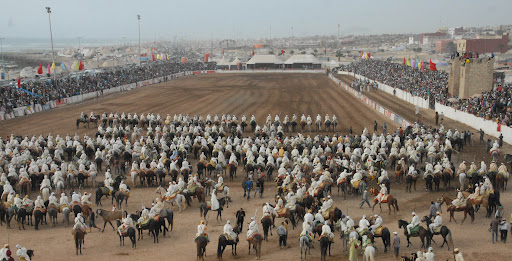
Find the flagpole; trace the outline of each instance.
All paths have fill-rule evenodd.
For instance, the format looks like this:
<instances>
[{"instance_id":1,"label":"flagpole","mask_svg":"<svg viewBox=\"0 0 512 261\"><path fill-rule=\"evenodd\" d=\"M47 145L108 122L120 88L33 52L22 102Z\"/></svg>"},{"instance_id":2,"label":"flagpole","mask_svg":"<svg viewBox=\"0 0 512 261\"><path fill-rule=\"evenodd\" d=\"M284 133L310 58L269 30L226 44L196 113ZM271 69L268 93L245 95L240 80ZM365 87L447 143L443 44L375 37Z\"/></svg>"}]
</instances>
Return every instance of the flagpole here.
<instances>
[{"instance_id":1,"label":"flagpole","mask_svg":"<svg viewBox=\"0 0 512 261\"><path fill-rule=\"evenodd\" d=\"M141 64L141 57L140 59L141 52L141 48L140 33L140 15L137 15L138 23L138 30L139 46L138 54L139 58L138 56L139 60L139 67Z\"/></svg>"}]
</instances>

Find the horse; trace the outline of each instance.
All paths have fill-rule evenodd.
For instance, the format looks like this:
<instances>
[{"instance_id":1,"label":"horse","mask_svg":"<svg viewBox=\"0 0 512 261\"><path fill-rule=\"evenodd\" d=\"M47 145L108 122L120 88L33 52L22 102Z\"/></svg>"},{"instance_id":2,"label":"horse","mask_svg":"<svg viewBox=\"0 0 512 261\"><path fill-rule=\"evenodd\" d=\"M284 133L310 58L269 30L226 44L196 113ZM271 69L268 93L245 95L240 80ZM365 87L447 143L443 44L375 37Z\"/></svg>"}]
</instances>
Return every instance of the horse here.
<instances>
[{"instance_id":1,"label":"horse","mask_svg":"<svg viewBox=\"0 0 512 261\"><path fill-rule=\"evenodd\" d=\"M143 230L148 230L150 235L152 235L154 239L154 243L158 243L158 239L160 230L160 226L158 221L157 221L153 218L149 218L148 222L145 224L138 224L136 225L138 232L138 240L143 239Z\"/></svg>"},{"instance_id":2,"label":"horse","mask_svg":"<svg viewBox=\"0 0 512 261\"><path fill-rule=\"evenodd\" d=\"M35 225L35 230L39 230L39 223L41 223L42 224L44 216L47 214L45 213L39 209L35 209L34 211Z\"/></svg>"},{"instance_id":3,"label":"horse","mask_svg":"<svg viewBox=\"0 0 512 261\"><path fill-rule=\"evenodd\" d=\"M16 220L18 223L19 230L21 230L22 227L24 231L25 230L24 223L25 225L27 214L28 216L28 212L26 208L23 207L19 209L16 215Z\"/></svg>"},{"instance_id":4,"label":"horse","mask_svg":"<svg viewBox=\"0 0 512 261\"><path fill-rule=\"evenodd\" d=\"M127 233L119 234L120 243L120 247L124 245L124 238L128 236L132 243L132 248L136 248L136 233L134 228L130 226L126 232ZM118 228L122 225L119 219L115 222Z\"/></svg>"},{"instance_id":5,"label":"horse","mask_svg":"<svg viewBox=\"0 0 512 261\"><path fill-rule=\"evenodd\" d=\"M364 248L364 261L374 261L375 259L375 247L371 245L369 245Z\"/></svg>"},{"instance_id":6,"label":"horse","mask_svg":"<svg viewBox=\"0 0 512 261\"><path fill-rule=\"evenodd\" d=\"M230 177L230 181L233 181L236 176L237 168L236 164L232 163L228 164L229 173Z\"/></svg>"},{"instance_id":7,"label":"horse","mask_svg":"<svg viewBox=\"0 0 512 261\"><path fill-rule=\"evenodd\" d=\"M420 237L422 243L421 248L425 248L428 245L430 245L430 232L421 226L419 226L419 228L418 233L413 234L409 235L407 229L408 222L400 219L398 222L399 229L403 228L404 230L404 235L406 236L408 244L407 247L411 246L410 237ZM425 244L425 239L427 239L427 244Z\"/></svg>"},{"instance_id":8,"label":"horse","mask_svg":"<svg viewBox=\"0 0 512 261\"><path fill-rule=\"evenodd\" d=\"M74 232L74 238L76 249L76 254L77 256L79 251L81 256L82 252L82 244L84 244L85 232L79 229Z\"/></svg>"},{"instance_id":9,"label":"horse","mask_svg":"<svg viewBox=\"0 0 512 261\"><path fill-rule=\"evenodd\" d=\"M417 177L415 177L412 175L407 175L405 179L406 179L406 192L412 193L412 188L413 186L416 191L416 187Z\"/></svg>"},{"instance_id":10,"label":"horse","mask_svg":"<svg viewBox=\"0 0 512 261\"><path fill-rule=\"evenodd\" d=\"M220 216L220 220L222 220L222 212L224 205L227 205L228 208L228 202L226 199L226 197L225 197L218 200L219 204L219 208L216 210L214 211L217 211L217 217L216 215L217 220L218 220ZM200 217L202 217L206 220L207 219L206 217L209 210L207 203L203 203L200 207Z\"/></svg>"},{"instance_id":11,"label":"horse","mask_svg":"<svg viewBox=\"0 0 512 261\"><path fill-rule=\"evenodd\" d=\"M464 218L461 224L464 222L467 217L468 212L469 213L472 219L472 224L474 220L474 209L472 205L468 202L465 206L461 207L457 207L453 205L452 204L452 199L443 195L440 200L441 200L441 203L445 203L447 206L447 211L450 212L450 218L449 223L452 219L456 222L456 221L454 217L454 212L464 212Z\"/></svg>"},{"instance_id":12,"label":"horse","mask_svg":"<svg viewBox=\"0 0 512 261\"><path fill-rule=\"evenodd\" d=\"M397 201L392 195L388 195L387 198L387 203L389 211L388 215L392 214L391 213L391 206L393 206L394 213L396 214L396 211L399 211L399 209ZM376 199L374 201L374 206L373 204L372 211L373 211L375 206L378 204L382 213L382 202ZM373 188L369 190L371 194L376 197L378 194L377 190Z\"/></svg>"},{"instance_id":13,"label":"horse","mask_svg":"<svg viewBox=\"0 0 512 261\"><path fill-rule=\"evenodd\" d=\"M199 236L195 238L196 247L197 251L197 259L195 260L204 260L205 253L207 244L208 244L208 239L204 236Z\"/></svg>"},{"instance_id":14,"label":"horse","mask_svg":"<svg viewBox=\"0 0 512 261\"><path fill-rule=\"evenodd\" d=\"M97 212L97 215L101 216L104 221L104 224L102 232L103 233L105 229L107 223L109 223L112 227L115 232L115 228L111 222L115 220L121 220L123 215L123 212L121 211L114 211L114 212L101 209L97 209L96 214Z\"/></svg>"},{"instance_id":15,"label":"horse","mask_svg":"<svg viewBox=\"0 0 512 261\"><path fill-rule=\"evenodd\" d=\"M115 197L116 203L116 205L119 207L121 207L122 202L125 201L125 206L127 206L127 203L129 196L124 194L124 193L120 191L116 191L114 194L113 198L112 196L112 201L113 201Z\"/></svg>"},{"instance_id":16,"label":"horse","mask_svg":"<svg viewBox=\"0 0 512 261\"><path fill-rule=\"evenodd\" d=\"M100 206L102 205L101 202L102 197L104 196L108 199L109 194L110 196L110 190L106 187L100 185L102 184L98 184L98 187L95 193L95 202L96 206Z\"/></svg>"},{"instance_id":17,"label":"horse","mask_svg":"<svg viewBox=\"0 0 512 261\"><path fill-rule=\"evenodd\" d=\"M54 228L57 223L57 218L58 210L54 207L49 207L48 209L47 207L47 212L50 218L51 224ZM38 223L37 219L37 215L36 218L36 224Z\"/></svg>"},{"instance_id":18,"label":"horse","mask_svg":"<svg viewBox=\"0 0 512 261\"><path fill-rule=\"evenodd\" d=\"M256 259L259 260L261 257L261 247L263 239L261 234L257 233L253 235L251 239L248 239L248 243L249 247L248 246L249 252L249 256L250 254L251 246L252 244L256 255Z\"/></svg>"},{"instance_id":19,"label":"horse","mask_svg":"<svg viewBox=\"0 0 512 261\"><path fill-rule=\"evenodd\" d=\"M262 225L264 234L264 240L268 241L268 234L269 230L271 235L272 235L272 230L271 228L273 224L273 220L272 217L268 216L266 216L261 219L261 221Z\"/></svg>"},{"instance_id":20,"label":"horse","mask_svg":"<svg viewBox=\"0 0 512 261\"><path fill-rule=\"evenodd\" d=\"M389 229L386 227L382 227L381 234L382 235L377 235L370 233L368 235L372 242L374 242L374 238L381 237L385 248L384 251L386 254L389 246L390 248L391 244L391 235Z\"/></svg>"},{"instance_id":21,"label":"horse","mask_svg":"<svg viewBox=\"0 0 512 261\"><path fill-rule=\"evenodd\" d=\"M321 261L325 261L326 259L327 254L331 255L330 250L331 246L331 242L328 236L322 236L320 239Z\"/></svg>"},{"instance_id":22,"label":"horse","mask_svg":"<svg viewBox=\"0 0 512 261\"><path fill-rule=\"evenodd\" d=\"M160 196L165 202L170 204L175 203L178 205L178 210L180 214L182 210L182 209L186 209L187 205L186 199L184 195L177 193L175 197L171 199L170 198L166 196L167 191L163 188L160 186L156 189L155 193L160 195Z\"/></svg>"},{"instance_id":23,"label":"horse","mask_svg":"<svg viewBox=\"0 0 512 261\"><path fill-rule=\"evenodd\" d=\"M430 233L431 239L432 240L434 235L441 235L443 238L443 244L440 246L443 247L446 242L447 246L448 246L448 250L450 250L450 245L451 245L453 249L453 241L451 232L447 227L443 225L440 230L440 232L436 233L437 232ZM424 216L422 220L420 221L425 222L426 222L427 226L427 228L430 228L430 224L432 224L432 220L427 216Z\"/></svg>"},{"instance_id":24,"label":"horse","mask_svg":"<svg viewBox=\"0 0 512 261\"><path fill-rule=\"evenodd\" d=\"M219 235L218 241L218 245L217 254L218 259L222 259L222 255L225 249L228 245L232 245L232 255L235 256L237 255L236 250L239 240L238 236L240 233L238 226L239 225L235 225L234 229L233 227L233 232L237 234L237 236L236 240L231 239L231 240L228 239L225 234L223 234Z\"/></svg>"},{"instance_id":25,"label":"horse","mask_svg":"<svg viewBox=\"0 0 512 261\"><path fill-rule=\"evenodd\" d=\"M302 235L299 240L300 244L301 254L301 261L302 259L303 249L304 251L304 255L306 261L307 259L307 257L308 251L310 255L311 254L310 251L312 244L312 239L311 241L307 235Z\"/></svg>"}]
</instances>

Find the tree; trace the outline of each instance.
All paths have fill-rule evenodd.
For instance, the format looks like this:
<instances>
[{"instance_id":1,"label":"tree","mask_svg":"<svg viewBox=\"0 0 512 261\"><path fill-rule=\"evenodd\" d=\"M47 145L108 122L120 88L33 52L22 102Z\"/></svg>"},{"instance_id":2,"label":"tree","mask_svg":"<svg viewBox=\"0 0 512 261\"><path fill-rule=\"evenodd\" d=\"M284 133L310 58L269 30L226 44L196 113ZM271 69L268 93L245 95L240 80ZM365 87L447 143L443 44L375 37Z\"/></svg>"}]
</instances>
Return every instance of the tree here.
<instances>
[{"instance_id":1,"label":"tree","mask_svg":"<svg viewBox=\"0 0 512 261\"><path fill-rule=\"evenodd\" d=\"M418 53L422 51L422 48L420 47L416 48L411 49L415 52L419 52Z\"/></svg>"},{"instance_id":2,"label":"tree","mask_svg":"<svg viewBox=\"0 0 512 261\"><path fill-rule=\"evenodd\" d=\"M290 53L292 56L294 54L294 50L291 50Z\"/></svg>"},{"instance_id":3,"label":"tree","mask_svg":"<svg viewBox=\"0 0 512 261\"><path fill-rule=\"evenodd\" d=\"M306 51L302 51L301 54L306 54Z\"/></svg>"},{"instance_id":4,"label":"tree","mask_svg":"<svg viewBox=\"0 0 512 261\"><path fill-rule=\"evenodd\" d=\"M338 62L340 62L340 57L344 57L343 53L339 50L337 50L335 55L336 55L337 58L338 56Z\"/></svg>"},{"instance_id":5,"label":"tree","mask_svg":"<svg viewBox=\"0 0 512 261\"><path fill-rule=\"evenodd\" d=\"M314 49L314 53L317 53L319 51L316 49Z\"/></svg>"},{"instance_id":6,"label":"tree","mask_svg":"<svg viewBox=\"0 0 512 261\"><path fill-rule=\"evenodd\" d=\"M269 53L270 55L274 55L274 51L272 50L270 50Z\"/></svg>"}]
</instances>

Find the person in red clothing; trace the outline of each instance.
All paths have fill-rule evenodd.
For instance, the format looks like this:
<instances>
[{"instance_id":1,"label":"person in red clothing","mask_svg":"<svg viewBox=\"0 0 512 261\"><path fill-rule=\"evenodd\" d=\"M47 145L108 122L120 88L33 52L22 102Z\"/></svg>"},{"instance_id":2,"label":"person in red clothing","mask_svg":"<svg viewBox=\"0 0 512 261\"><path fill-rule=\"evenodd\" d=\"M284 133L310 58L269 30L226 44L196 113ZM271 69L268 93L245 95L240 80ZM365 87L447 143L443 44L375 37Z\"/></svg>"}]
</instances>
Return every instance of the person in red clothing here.
<instances>
[{"instance_id":1,"label":"person in red clothing","mask_svg":"<svg viewBox=\"0 0 512 261\"><path fill-rule=\"evenodd\" d=\"M0 251L0 260L14 261L14 260L11 255L12 255L12 253L8 244L5 244L3 248Z\"/></svg>"}]
</instances>

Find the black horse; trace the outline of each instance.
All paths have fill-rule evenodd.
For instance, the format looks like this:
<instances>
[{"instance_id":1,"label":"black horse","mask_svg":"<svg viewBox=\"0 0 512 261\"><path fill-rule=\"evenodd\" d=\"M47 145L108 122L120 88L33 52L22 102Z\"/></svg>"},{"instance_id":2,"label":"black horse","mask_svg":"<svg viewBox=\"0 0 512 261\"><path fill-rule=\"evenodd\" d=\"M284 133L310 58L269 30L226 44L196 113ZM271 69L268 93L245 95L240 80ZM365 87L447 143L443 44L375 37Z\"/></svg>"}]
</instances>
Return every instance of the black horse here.
<instances>
[{"instance_id":1,"label":"black horse","mask_svg":"<svg viewBox=\"0 0 512 261\"><path fill-rule=\"evenodd\" d=\"M138 230L138 240L143 239L143 230L148 230L151 236L152 235L153 235L154 241L154 243L158 243L158 240L160 228L160 224L152 218L150 218L148 222L145 224L137 224L136 226Z\"/></svg>"},{"instance_id":2,"label":"black horse","mask_svg":"<svg viewBox=\"0 0 512 261\"><path fill-rule=\"evenodd\" d=\"M436 235L441 235L443 238L443 244L440 246L443 247L445 243L447 244L448 248L448 250L450 250L450 246L451 244L453 249L453 243L451 231L445 226L442 226L440 232L436 233L437 232L431 233L430 234L430 241L433 241L433 236ZM428 228L429 228L432 221L428 216L424 216L422 220L424 222L426 222ZM429 247L430 243L429 245L426 247Z\"/></svg>"},{"instance_id":3,"label":"black horse","mask_svg":"<svg viewBox=\"0 0 512 261\"><path fill-rule=\"evenodd\" d=\"M124 238L128 236L132 243L132 248L136 248L136 233L134 228L133 227L129 227L127 231L121 235L119 235L120 242L120 246L124 245ZM118 219L117 222L117 227L121 226L121 223Z\"/></svg>"},{"instance_id":4,"label":"black horse","mask_svg":"<svg viewBox=\"0 0 512 261\"><path fill-rule=\"evenodd\" d=\"M220 220L222 220L222 213L224 205L228 206L226 198L225 197L218 200L219 202L219 208L216 210L214 210L218 212L217 213L216 219L218 220L220 216ZM203 203L200 207L200 216L203 216L204 219L206 219L207 214L210 209L209 207L208 209L207 203Z\"/></svg>"},{"instance_id":5,"label":"black horse","mask_svg":"<svg viewBox=\"0 0 512 261\"><path fill-rule=\"evenodd\" d=\"M236 250L239 240L238 236L240 233L238 226L234 226L233 230L237 235L237 236L236 240L231 239L230 241L224 233L219 236L218 247L217 255L220 260L224 251L227 246L230 245L232 246L232 255L235 256L237 255Z\"/></svg>"},{"instance_id":6,"label":"black horse","mask_svg":"<svg viewBox=\"0 0 512 261\"><path fill-rule=\"evenodd\" d=\"M40 222L42 224L44 217L46 214L41 211L40 209L36 209L35 211L34 209L35 226L35 230L39 230L39 226Z\"/></svg>"}]
</instances>

